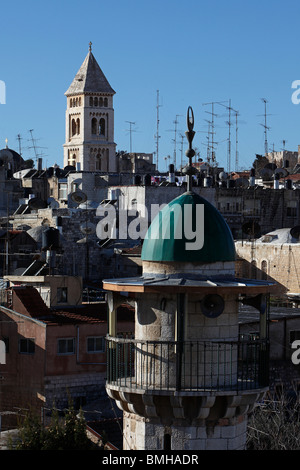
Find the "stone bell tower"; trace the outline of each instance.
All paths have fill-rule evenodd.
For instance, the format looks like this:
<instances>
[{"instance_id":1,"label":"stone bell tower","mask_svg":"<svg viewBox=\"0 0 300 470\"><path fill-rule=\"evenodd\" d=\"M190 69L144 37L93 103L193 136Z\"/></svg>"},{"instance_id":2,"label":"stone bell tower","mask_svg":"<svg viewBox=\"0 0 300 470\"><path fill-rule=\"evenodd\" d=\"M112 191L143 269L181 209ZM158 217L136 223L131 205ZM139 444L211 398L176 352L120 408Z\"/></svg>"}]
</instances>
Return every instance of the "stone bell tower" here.
<instances>
[{"instance_id":1,"label":"stone bell tower","mask_svg":"<svg viewBox=\"0 0 300 470\"><path fill-rule=\"evenodd\" d=\"M66 121L66 135L64 147L64 166L71 165L82 171L90 171L113 172L117 171L116 164L116 145L114 142L114 120L113 97L115 92L110 85L98 64L92 52L91 44L90 42L89 51L85 59L70 86L65 94L67 98Z\"/></svg>"},{"instance_id":2,"label":"stone bell tower","mask_svg":"<svg viewBox=\"0 0 300 470\"><path fill-rule=\"evenodd\" d=\"M268 388L268 296L274 284L268 282L239 279L235 279L235 251L234 242L229 228L221 214L206 200L192 191L191 182L191 160L194 153L192 146L194 119L189 107L187 136L189 141L188 191L166 205L150 225L142 250L143 273L141 277L109 280L103 281L103 287L108 291L109 307L109 333L107 339L108 364L106 390L109 395L123 411L123 449L128 450L176 450L245 449L247 416ZM260 314L260 336L257 342L239 338L238 315L238 302L242 299L255 298ZM117 337L116 307L125 299L135 306L135 336L129 339ZM195 231L200 205L204 211L204 217L201 221L204 238L202 243L192 246L185 232L185 214L191 215L190 226Z\"/></svg>"}]
</instances>

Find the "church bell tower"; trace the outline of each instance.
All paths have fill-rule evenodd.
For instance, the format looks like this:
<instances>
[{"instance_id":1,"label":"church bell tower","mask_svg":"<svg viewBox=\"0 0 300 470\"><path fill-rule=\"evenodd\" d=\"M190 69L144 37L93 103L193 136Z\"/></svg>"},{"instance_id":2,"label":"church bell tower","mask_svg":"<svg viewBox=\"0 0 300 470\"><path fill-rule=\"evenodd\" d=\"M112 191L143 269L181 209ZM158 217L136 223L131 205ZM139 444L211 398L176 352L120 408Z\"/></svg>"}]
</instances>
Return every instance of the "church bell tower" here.
<instances>
[{"instance_id":1,"label":"church bell tower","mask_svg":"<svg viewBox=\"0 0 300 470\"><path fill-rule=\"evenodd\" d=\"M66 121L66 134L64 148L64 166L70 165L75 166L77 170L84 171L117 172L116 163L116 145L114 142L114 120L113 97L115 93L98 64L92 52L92 43L90 42L89 47L89 51L85 59L70 86L65 94L67 98Z\"/></svg>"}]
</instances>

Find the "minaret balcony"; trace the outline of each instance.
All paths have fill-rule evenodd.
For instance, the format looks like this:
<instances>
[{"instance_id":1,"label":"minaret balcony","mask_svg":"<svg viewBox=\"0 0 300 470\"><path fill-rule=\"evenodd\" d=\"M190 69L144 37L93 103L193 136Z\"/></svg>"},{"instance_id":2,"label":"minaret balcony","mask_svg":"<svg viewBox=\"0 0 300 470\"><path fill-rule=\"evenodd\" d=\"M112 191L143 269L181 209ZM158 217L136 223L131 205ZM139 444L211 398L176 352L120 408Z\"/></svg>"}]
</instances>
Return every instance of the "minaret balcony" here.
<instances>
[{"instance_id":1,"label":"minaret balcony","mask_svg":"<svg viewBox=\"0 0 300 470\"><path fill-rule=\"evenodd\" d=\"M124 391L138 393L169 394L178 393L186 395L224 394L233 392L235 394L267 388L268 384L269 345L268 340L242 340L234 341L224 340L196 341L145 341L112 337L106 337L107 345L107 388Z\"/></svg>"}]
</instances>

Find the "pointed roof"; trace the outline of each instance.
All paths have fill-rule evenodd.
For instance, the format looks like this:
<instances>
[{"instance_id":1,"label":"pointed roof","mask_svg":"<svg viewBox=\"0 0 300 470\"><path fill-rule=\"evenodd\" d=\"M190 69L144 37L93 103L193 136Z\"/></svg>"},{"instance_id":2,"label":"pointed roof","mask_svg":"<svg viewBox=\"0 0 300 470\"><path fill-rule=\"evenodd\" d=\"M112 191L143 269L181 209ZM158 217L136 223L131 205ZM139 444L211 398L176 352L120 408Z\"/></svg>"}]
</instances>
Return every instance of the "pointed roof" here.
<instances>
[{"instance_id":1,"label":"pointed roof","mask_svg":"<svg viewBox=\"0 0 300 470\"><path fill-rule=\"evenodd\" d=\"M89 50L89 51L86 57L65 95L70 95L82 93L104 93L115 94L115 91L111 87L109 83L97 62L94 56L91 51L91 44Z\"/></svg>"}]
</instances>

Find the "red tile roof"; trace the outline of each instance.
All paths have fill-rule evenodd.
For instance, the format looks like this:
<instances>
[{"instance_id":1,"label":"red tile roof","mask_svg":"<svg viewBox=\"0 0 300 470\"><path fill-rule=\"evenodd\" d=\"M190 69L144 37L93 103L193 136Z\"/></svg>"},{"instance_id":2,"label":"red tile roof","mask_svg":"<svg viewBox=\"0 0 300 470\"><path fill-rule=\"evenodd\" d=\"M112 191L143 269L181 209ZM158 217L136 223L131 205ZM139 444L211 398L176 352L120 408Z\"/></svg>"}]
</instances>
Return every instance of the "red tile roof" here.
<instances>
[{"instance_id":1,"label":"red tile roof","mask_svg":"<svg viewBox=\"0 0 300 470\"><path fill-rule=\"evenodd\" d=\"M47 307L39 293L33 286L16 286L12 288L15 295L21 303L24 308L20 308L20 312L49 324L64 324L69 323L73 324L86 323L107 323L107 304L104 302L89 304L83 304L79 306L71 307L62 307L62 309L51 309ZM121 322L123 321L134 322L134 308L126 304L118 306L117 313L117 320ZM13 310L17 308L16 304L12 306Z\"/></svg>"}]
</instances>

